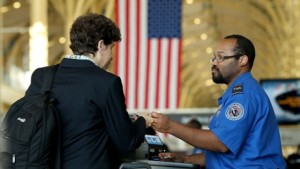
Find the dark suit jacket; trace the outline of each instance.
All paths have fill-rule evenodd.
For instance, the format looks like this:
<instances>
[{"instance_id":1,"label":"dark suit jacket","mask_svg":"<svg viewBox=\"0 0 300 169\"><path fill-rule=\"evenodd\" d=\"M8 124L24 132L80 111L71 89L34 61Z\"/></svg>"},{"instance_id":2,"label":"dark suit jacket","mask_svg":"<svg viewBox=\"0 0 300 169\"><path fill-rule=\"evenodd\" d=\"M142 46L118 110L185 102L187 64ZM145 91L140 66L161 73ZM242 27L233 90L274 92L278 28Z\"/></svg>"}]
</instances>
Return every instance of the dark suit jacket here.
<instances>
[{"instance_id":1,"label":"dark suit jacket","mask_svg":"<svg viewBox=\"0 0 300 169\"><path fill-rule=\"evenodd\" d=\"M62 124L62 163L63 169L105 169L116 168L118 163L118 153L126 154L136 148L143 142L146 128L144 118L138 118L136 122L132 123L126 110L125 99L121 81L119 77L108 72L98 67L90 61L86 60L63 59L57 70L55 78L52 85L52 89L58 102L57 106L60 116ZM40 92L44 71L48 67L35 70L32 76L31 83L25 95L31 95Z\"/></svg>"}]
</instances>

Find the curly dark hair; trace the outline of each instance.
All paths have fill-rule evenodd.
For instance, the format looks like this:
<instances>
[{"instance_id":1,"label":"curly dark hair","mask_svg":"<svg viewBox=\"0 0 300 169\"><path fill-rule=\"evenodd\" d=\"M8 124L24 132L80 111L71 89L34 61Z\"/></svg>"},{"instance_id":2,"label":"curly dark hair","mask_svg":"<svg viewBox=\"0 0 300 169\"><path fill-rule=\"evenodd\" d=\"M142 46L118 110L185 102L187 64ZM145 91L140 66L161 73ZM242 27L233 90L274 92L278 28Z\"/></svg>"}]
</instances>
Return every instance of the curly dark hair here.
<instances>
[{"instance_id":1,"label":"curly dark hair","mask_svg":"<svg viewBox=\"0 0 300 169\"><path fill-rule=\"evenodd\" d=\"M234 34L232 35L227 36L223 39L235 39L237 40L237 44L234 50L235 53L238 54L244 54L248 56L248 57L250 68L251 69L254 63L255 57L255 48L252 42L247 38L241 35Z\"/></svg>"},{"instance_id":2,"label":"curly dark hair","mask_svg":"<svg viewBox=\"0 0 300 169\"><path fill-rule=\"evenodd\" d=\"M98 49L97 47L99 40L103 40L105 45L111 44L111 43L120 41L121 40L121 36L119 28L118 28L112 20L103 15L94 13L88 13L90 14L83 15L77 18L72 25L70 32L70 39L71 43L69 47L70 47L74 54L80 55L87 54L93 54L93 56Z\"/></svg>"}]
</instances>

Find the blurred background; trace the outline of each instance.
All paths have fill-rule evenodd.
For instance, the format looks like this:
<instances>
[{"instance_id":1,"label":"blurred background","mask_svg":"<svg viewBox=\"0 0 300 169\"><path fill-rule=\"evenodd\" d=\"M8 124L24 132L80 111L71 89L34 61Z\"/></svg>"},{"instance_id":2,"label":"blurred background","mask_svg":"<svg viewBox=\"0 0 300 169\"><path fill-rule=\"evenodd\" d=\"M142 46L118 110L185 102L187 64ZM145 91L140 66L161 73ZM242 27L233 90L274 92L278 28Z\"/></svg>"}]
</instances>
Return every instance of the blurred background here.
<instances>
[{"instance_id":1,"label":"blurred background","mask_svg":"<svg viewBox=\"0 0 300 169\"><path fill-rule=\"evenodd\" d=\"M209 121L209 117L214 111L217 106L217 98L221 96L225 89L226 85L215 85L211 79L210 60L216 43L225 36L231 34L241 34L252 40L256 48L256 59L252 72L255 78L259 81L263 79L295 79L300 78L300 36L298 32L300 28L300 0L182 0L182 14L181 18L182 38L182 48L180 73L180 97L178 109L168 113L174 118L185 123L190 117L196 117L206 125ZM24 95L29 84L32 71L39 67L59 63L65 54L70 53L69 47L69 29L71 24L77 16L89 12L102 13L115 21L115 1L111 0L0 0L0 110L2 117L11 104ZM297 146L300 142L299 135L299 125L280 126L283 137L285 157L298 151ZM114 72L113 63L108 71ZM300 104L298 99L295 103ZM184 145L182 149L187 149Z\"/></svg>"}]
</instances>

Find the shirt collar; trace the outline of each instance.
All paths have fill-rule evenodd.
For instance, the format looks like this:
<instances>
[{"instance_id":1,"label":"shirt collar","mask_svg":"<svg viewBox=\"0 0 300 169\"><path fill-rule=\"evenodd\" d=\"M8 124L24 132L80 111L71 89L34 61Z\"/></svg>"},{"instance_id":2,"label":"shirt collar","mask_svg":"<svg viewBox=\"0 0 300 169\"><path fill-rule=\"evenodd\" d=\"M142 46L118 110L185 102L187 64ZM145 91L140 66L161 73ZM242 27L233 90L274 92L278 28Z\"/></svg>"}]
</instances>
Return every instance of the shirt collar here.
<instances>
[{"instance_id":1,"label":"shirt collar","mask_svg":"<svg viewBox=\"0 0 300 169\"><path fill-rule=\"evenodd\" d=\"M251 72L246 72L242 74L237 77L228 87L224 93L218 100L219 104L223 101L222 100L223 96L227 96L229 93L231 96L232 88L235 87L237 85L242 84L240 83L244 82L244 80L250 77L252 77L252 76Z\"/></svg>"}]
</instances>

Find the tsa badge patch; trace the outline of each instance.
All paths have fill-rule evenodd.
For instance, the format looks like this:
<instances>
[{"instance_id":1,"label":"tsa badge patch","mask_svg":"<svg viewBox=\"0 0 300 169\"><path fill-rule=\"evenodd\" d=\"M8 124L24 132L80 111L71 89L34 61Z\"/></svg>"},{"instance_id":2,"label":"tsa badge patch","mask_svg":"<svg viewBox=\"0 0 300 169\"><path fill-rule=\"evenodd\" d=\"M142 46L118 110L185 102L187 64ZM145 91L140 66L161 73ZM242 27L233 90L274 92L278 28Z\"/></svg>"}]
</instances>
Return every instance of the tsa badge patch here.
<instances>
[{"instance_id":1,"label":"tsa badge patch","mask_svg":"<svg viewBox=\"0 0 300 169\"><path fill-rule=\"evenodd\" d=\"M227 109L225 114L228 119L231 120L238 120L242 118L244 114L244 109L242 105L238 103L233 103L229 105Z\"/></svg>"}]
</instances>

